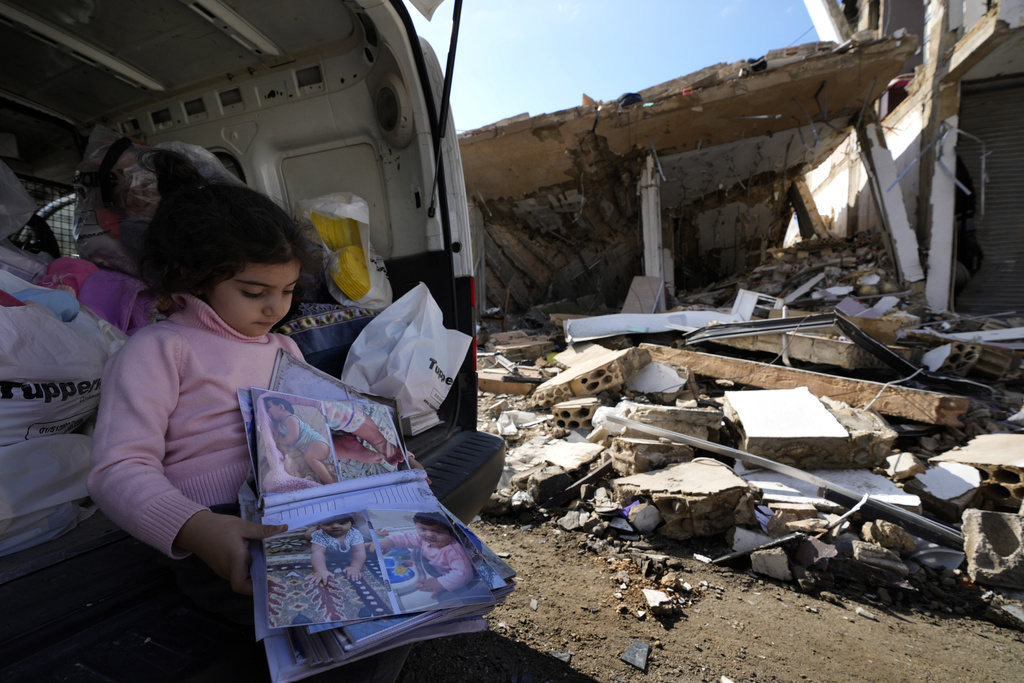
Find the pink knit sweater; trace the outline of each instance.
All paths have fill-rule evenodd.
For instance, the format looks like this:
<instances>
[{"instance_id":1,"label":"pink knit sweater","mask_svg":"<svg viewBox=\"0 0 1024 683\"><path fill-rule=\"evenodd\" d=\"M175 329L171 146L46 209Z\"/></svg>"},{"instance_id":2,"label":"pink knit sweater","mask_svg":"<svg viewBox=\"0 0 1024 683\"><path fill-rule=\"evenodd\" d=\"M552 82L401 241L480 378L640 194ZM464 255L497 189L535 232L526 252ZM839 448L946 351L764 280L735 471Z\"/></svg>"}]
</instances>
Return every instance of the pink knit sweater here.
<instances>
[{"instance_id":1,"label":"pink knit sweater","mask_svg":"<svg viewBox=\"0 0 1024 683\"><path fill-rule=\"evenodd\" d=\"M92 449L92 466L87 483L90 494L108 516L127 532L176 559L188 554L172 544L183 524L195 513L211 505L234 502L251 466L236 389L268 388L276 355L281 348L301 359L301 353L293 341L283 335L243 336L223 322L209 306L193 296L175 296L175 301L184 307L165 321L143 327L107 362L102 379L102 392Z\"/></svg>"}]
</instances>

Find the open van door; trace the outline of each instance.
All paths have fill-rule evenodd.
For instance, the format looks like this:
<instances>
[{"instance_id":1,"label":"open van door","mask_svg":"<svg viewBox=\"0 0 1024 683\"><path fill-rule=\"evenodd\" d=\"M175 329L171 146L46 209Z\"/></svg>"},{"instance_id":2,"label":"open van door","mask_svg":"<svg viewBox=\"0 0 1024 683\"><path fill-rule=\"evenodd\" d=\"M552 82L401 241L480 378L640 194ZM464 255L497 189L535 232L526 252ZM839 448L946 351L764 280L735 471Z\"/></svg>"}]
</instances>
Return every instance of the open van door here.
<instances>
[{"instance_id":1,"label":"open van door","mask_svg":"<svg viewBox=\"0 0 1024 683\"><path fill-rule=\"evenodd\" d=\"M432 50L419 37L403 0L146 0L60 1L0 0L0 157L30 190L62 256L81 256L72 221L75 173L97 126L144 145L181 142L204 147L249 186L268 194L294 212L299 201L339 192L356 194L369 204L371 245L384 260L395 300L423 281L442 310L445 325L475 337L474 272L465 190L454 123L445 116L444 72ZM254 649L250 640L199 611L179 595L152 551L126 536L97 513L67 535L0 559L0 601L17 617L0 625L0 668L5 680L137 680L142 669L150 680L221 680L245 674L235 667L218 671L233 648ZM504 441L476 429L475 344L461 367L432 427L405 437L408 447L427 468L435 495L462 520L472 519L493 491L503 469ZM337 376L353 334L323 341L313 363ZM29 251L40 243L25 230L14 242ZM409 0L429 17L442 2ZM175 652L164 662L154 652Z\"/></svg>"}]
</instances>

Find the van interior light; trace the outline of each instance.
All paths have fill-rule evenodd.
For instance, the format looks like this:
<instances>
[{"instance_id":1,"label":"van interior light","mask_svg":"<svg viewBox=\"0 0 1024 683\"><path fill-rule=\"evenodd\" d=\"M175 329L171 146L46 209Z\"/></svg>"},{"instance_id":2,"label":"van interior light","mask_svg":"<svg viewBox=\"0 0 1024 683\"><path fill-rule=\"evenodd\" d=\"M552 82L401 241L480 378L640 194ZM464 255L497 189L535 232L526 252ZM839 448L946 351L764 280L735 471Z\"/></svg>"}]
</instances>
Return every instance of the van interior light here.
<instances>
[{"instance_id":1,"label":"van interior light","mask_svg":"<svg viewBox=\"0 0 1024 683\"><path fill-rule=\"evenodd\" d=\"M251 24L226 5L219 0L181 0L181 2L248 50L258 55L280 56L282 52L281 48Z\"/></svg>"},{"instance_id":2,"label":"van interior light","mask_svg":"<svg viewBox=\"0 0 1024 683\"><path fill-rule=\"evenodd\" d=\"M115 57L71 35L60 28L0 1L0 16L27 29L29 35L36 39L62 49L83 62L102 69L108 70L121 79L135 86L151 91L162 91L166 89L162 83L123 62Z\"/></svg>"}]
</instances>

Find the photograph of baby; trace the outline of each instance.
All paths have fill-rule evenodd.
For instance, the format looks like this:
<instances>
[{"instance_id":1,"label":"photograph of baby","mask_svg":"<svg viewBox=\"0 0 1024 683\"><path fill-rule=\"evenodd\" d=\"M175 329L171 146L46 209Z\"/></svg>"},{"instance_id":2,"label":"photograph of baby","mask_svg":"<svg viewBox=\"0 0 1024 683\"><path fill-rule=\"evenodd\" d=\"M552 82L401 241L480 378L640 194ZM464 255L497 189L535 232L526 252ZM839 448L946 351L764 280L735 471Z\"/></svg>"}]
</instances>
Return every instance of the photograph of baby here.
<instances>
[{"instance_id":1,"label":"photograph of baby","mask_svg":"<svg viewBox=\"0 0 1024 683\"><path fill-rule=\"evenodd\" d=\"M479 576L476 567L483 562L475 550L464 545L451 522L441 511L427 511L367 510L374 529L374 538L383 560L383 567L401 612L480 603L490 599L490 588Z\"/></svg>"},{"instance_id":2,"label":"photograph of baby","mask_svg":"<svg viewBox=\"0 0 1024 683\"><path fill-rule=\"evenodd\" d=\"M304 624L310 625L380 617L394 613L377 556L370 541L370 530L362 512L332 516L318 523L292 530L265 540L264 547L267 568L269 605L268 623L274 628Z\"/></svg>"},{"instance_id":3,"label":"photograph of baby","mask_svg":"<svg viewBox=\"0 0 1024 683\"><path fill-rule=\"evenodd\" d=\"M331 437L321 402L292 395L254 389L251 391L255 416L257 447L259 454L259 474L261 490L270 493L289 492L338 482L339 477Z\"/></svg>"},{"instance_id":4,"label":"photograph of baby","mask_svg":"<svg viewBox=\"0 0 1024 683\"><path fill-rule=\"evenodd\" d=\"M400 444L392 409L385 405L368 401L352 400L332 400L323 402L324 410L334 449L339 481L407 469L409 465Z\"/></svg>"}]
</instances>

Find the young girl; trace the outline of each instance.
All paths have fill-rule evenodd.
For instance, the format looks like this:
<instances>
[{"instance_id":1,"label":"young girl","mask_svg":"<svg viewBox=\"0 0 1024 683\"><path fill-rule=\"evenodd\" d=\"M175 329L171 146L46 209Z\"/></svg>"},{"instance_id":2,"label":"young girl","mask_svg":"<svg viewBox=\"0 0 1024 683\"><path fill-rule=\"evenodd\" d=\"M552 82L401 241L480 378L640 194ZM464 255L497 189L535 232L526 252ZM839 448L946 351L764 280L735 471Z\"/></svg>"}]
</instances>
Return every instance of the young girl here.
<instances>
[{"instance_id":1,"label":"young girl","mask_svg":"<svg viewBox=\"0 0 1024 683\"><path fill-rule=\"evenodd\" d=\"M387 535L380 543L381 552L385 554L394 548L399 547L420 549L424 560L440 575L422 579L417 583L418 590L430 592L433 599L443 591L455 591L470 582L474 576L474 569L468 554L459 542L452 527L444 517L437 513L419 512L412 517L417 533L403 533Z\"/></svg>"},{"instance_id":2,"label":"young girl","mask_svg":"<svg viewBox=\"0 0 1024 683\"><path fill-rule=\"evenodd\" d=\"M286 525L262 525L214 510L233 503L251 468L246 437L237 399L238 388L268 387L279 348L301 358L294 341L268 331L289 312L302 266L316 267L307 239L287 214L271 199L244 186L209 182L186 159L167 151L151 151L145 161L156 172L161 200L144 238L140 272L155 295L170 297L178 308L167 320L143 327L109 360L103 376L103 392L93 439L92 466L87 483L91 495L109 517L129 533L178 560L194 553L237 593L252 594L249 543L287 530ZM408 648L389 651L386 675L369 659L346 666L375 671L376 680L397 676ZM222 612L241 612L233 606L221 605ZM209 593L205 580L193 579Z\"/></svg>"},{"instance_id":3,"label":"young girl","mask_svg":"<svg viewBox=\"0 0 1024 683\"><path fill-rule=\"evenodd\" d=\"M351 582L362 578L362 569L366 559L365 541L360 531L354 527L354 519L352 515L345 515L322 523L310 532L312 573L310 579L325 585L335 576L328 565L344 565L342 571Z\"/></svg>"}]
</instances>

